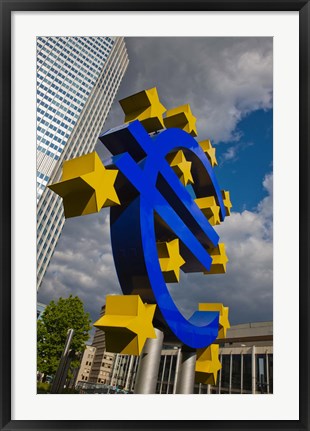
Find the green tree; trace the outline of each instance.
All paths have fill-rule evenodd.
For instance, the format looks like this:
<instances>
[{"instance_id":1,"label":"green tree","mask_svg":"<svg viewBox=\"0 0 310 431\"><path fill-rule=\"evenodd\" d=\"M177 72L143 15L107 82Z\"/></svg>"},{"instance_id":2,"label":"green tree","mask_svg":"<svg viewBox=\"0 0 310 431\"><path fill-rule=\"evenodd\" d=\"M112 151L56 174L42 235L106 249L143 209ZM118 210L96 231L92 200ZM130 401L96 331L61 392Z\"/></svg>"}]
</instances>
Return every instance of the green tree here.
<instances>
[{"instance_id":1,"label":"green tree","mask_svg":"<svg viewBox=\"0 0 310 431\"><path fill-rule=\"evenodd\" d=\"M84 351L85 343L89 337L89 332L91 328L90 324L91 322L89 314L85 312L82 301L77 297L70 296L66 299L60 298L56 304L53 300L45 309L41 319L37 320L37 369L47 375L52 375L56 372L66 340L68 328L74 329L74 334L70 348L76 351ZM78 361L75 360L70 364L74 367L78 366Z\"/></svg>"}]
</instances>

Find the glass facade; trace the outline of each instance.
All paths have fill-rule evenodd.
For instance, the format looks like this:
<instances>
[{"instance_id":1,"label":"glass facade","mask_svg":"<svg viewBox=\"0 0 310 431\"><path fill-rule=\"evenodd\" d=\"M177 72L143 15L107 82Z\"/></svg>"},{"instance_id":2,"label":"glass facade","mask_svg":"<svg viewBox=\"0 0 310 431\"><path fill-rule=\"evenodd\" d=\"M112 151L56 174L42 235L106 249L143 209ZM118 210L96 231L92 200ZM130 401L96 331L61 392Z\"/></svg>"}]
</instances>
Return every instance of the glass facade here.
<instances>
[{"instance_id":1,"label":"glass facade","mask_svg":"<svg viewBox=\"0 0 310 431\"><path fill-rule=\"evenodd\" d=\"M61 198L45 187L49 183L60 181L63 161L88 153L93 151L99 135L128 65L128 58L124 38L96 37L37 37L37 44L37 287L39 288L61 232L64 222L64 218Z\"/></svg>"},{"instance_id":2,"label":"glass facade","mask_svg":"<svg viewBox=\"0 0 310 431\"><path fill-rule=\"evenodd\" d=\"M273 393L273 356L272 354L268 354L267 357L267 362L268 378L269 390L270 393ZM267 388L268 390L268 385Z\"/></svg>"},{"instance_id":3,"label":"glass facade","mask_svg":"<svg viewBox=\"0 0 310 431\"><path fill-rule=\"evenodd\" d=\"M251 354L244 354L242 355L243 361L243 390L246 394L246 392L251 392L252 390L252 377L251 379L252 374L251 369L252 371L252 358Z\"/></svg>"},{"instance_id":4,"label":"glass facade","mask_svg":"<svg viewBox=\"0 0 310 431\"><path fill-rule=\"evenodd\" d=\"M114 43L111 38L75 37L37 37L37 196L38 200L44 190L74 127L83 109L100 72L110 53Z\"/></svg>"},{"instance_id":5,"label":"glass facade","mask_svg":"<svg viewBox=\"0 0 310 431\"><path fill-rule=\"evenodd\" d=\"M230 372L230 355L220 355L220 360L222 365L221 374L220 385L220 389L221 393L227 393L229 392Z\"/></svg>"},{"instance_id":6,"label":"glass facade","mask_svg":"<svg viewBox=\"0 0 310 431\"><path fill-rule=\"evenodd\" d=\"M241 355L231 355L232 364L231 365L231 393L240 393L241 383L242 368L241 367Z\"/></svg>"},{"instance_id":7,"label":"glass facade","mask_svg":"<svg viewBox=\"0 0 310 431\"><path fill-rule=\"evenodd\" d=\"M263 347L253 347L245 349L234 349L229 353L223 349L220 358L222 368L218 375L217 385L211 387L211 393L230 394L252 394L250 393L262 394L273 393L273 371L272 367L273 361L273 350L271 346Z\"/></svg>"},{"instance_id":8,"label":"glass facade","mask_svg":"<svg viewBox=\"0 0 310 431\"><path fill-rule=\"evenodd\" d=\"M46 305L41 303L37 303L37 319L41 319L42 318L42 314L43 314L46 307Z\"/></svg>"}]
</instances>

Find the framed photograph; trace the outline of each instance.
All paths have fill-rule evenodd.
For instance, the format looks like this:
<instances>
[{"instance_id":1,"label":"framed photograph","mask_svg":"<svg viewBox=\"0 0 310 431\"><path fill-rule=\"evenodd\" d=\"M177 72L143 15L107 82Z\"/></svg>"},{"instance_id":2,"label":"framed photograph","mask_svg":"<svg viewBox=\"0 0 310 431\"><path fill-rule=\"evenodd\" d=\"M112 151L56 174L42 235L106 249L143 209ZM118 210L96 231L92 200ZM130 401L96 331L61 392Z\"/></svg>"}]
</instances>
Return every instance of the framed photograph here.
<instances>
[{"instance_id":1,"label":"framed photograph","mask_svg":"<svg viewBox=\"0 0 310 431\"><path fill-rule=\"evenodd\" d=\"M18 2L1 0L2 43L1 108L1 299L1 429L211 429L309 429L309 272L308 215L309 183L309 1L265 1L142 2L75 1L59 3L54 1ZM121 103L124 113L116 102L142 90L152 91L143 97L156 97L157 107L165 109L165 128L177 105L183 107L192 134L203 148L203 142L214 143L217 159L208 153L209 163L214 166L220 183L231 192L233 208L228 223L218 227L218 234L225 239L231 270L208 290L209 301L229 306L230 335L234 329L245 335L238 338L239 357L233 355L234 339L219 342L221 367L217 383L197 386L192 393L177 389L178 357L165 359L155 392L131 391L129 373L118 386L113 381L115 365L107 382L103 365L95 379L109 393L92 391L86 380L88 362L82 361L85 372L75 376L75 391L39 393L38 380L48 384L51 374L37 358L37 319L46 304L74 294L80 297L93 322L98 318L107 294L120 295L121 278L112 262L108 209L86 217L57 221L46 186L61 181L61 173L54 168L66 160L96 150L103 161L110 156L111 146L89 148L88 141L101 135L102 144L108 141L103 132L121 125L131 114L126 101ZM199 292L202 278L191 279L186 275L176 287L169 285L169 292L184 315L189 316L196 303L204 303L205 292ZM187 167L190 159L174 161L175 153L167 161L186 188L192 183ZM87 136L86 119L92 115L90 132L96 137ZM255 335L258 348L249 342L248 329ZM61 71L66 68L71 78L62 79ZM198 200L197 190L192 187L190 192ZM63 150L70 140L70 153ZM128 360L127 368L134 367L134 361ZM62 48L69 53L58 58ZM52 66L44 67L49 56ZM189 119L197 117L196 126ZM124 395L112 397L110 392Z\"/></svg>"}]
</instances>

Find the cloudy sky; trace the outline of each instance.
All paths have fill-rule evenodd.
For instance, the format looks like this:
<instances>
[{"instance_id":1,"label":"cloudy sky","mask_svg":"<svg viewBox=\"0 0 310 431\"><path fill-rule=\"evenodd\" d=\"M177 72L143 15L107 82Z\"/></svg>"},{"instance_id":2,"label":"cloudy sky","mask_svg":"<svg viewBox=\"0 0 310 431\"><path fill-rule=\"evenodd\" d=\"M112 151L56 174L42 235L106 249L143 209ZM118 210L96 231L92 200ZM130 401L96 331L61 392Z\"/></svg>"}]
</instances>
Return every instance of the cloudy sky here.
<instances>
[{"instance_id":1,"label":"cloudy sky","mask_svg":"<svg viewBox=\"0 0 310 431\"><path fill-rule=\"evenodd\" d=\"M198 140L211 139L217 151L218 165L215 169L221 188L230 191L233 206L231 215L216 229L226 246L229 262L226 275L181 274L181 283L169 286L170 292L184 315L189 316L196 310L198 302L221 302L230 307L230 324L272 320L273 300L272 194L273 186L272 161L272 122L273 50L271 38L158 38L126 38L130 63L103 130L122 124L124 119L118 100L142 90L156 86L162 103L168 109L188 103L197 119ZM81 298L93 321L97 320L106 295L112 293L121 294L111 251L109 227L109 209L103 209L100 213L66 220L62 234L38 294L38 300L44 303L74 294ZM99 142L95 149L103 159L108 155Z\"/></svg>"}]
</instances>

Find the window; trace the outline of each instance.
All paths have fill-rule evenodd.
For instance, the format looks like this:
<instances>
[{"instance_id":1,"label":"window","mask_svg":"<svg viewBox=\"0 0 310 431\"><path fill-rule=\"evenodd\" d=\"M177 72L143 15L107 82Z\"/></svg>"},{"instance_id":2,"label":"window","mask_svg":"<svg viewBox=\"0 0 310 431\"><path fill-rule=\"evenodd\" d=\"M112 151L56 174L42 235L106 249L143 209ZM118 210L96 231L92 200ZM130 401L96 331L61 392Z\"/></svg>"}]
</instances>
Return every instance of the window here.
<instances>
[{"instance_id":1,"label":"window","mask_svg":"<svg viewBox=\"0 0 310 431\"><path fill-rule=\"evenodd\" d=\"M273 354L268 354L268 360L269 378L269 392L272 393L273 393Z\"/></svg>"},{"instance_id":2,"label":"window","mask_svg":"<svg viewBox=\"0 0 310 431\"><path fill-rule=\"evenodd\" d=\"M224 388L228 390L229 386L229 382L230 366L230 355L223 355L222 358L222 371L221 388L221 393L223 388Z\"/></svg>"},{"instance_id":3,"label":"window","mask_svg":"<svg viewBox=\"0 0 310 431\"><path fill-rule=\"evenodd\" d=\"M252 391L252 355L250 354L246 354L244 355L243 356L243 389L245 392Z\"/></svg>"},{"instance_id":4,"label":"window","mask_svg":"<svg viewBox=\"0 0 310 431\"><path fill-rule=\"evenodd\" d=\"M260 355L256 355L256 381L257 385L256 389L258 393L266 393L267 391L267 385L266 364L266 355L264 354L258 354Z\"/></svg>"},{"instance_id":5,"label":"window","mask_svg":"<svg viewBox=\"0 0 310 431\"><path fill-rule=\"evenodd\" d=\"M232 355L232 392L235 393L240 393L241 385L241 356L239 355Z\"/></svg>"}]
</instances>

